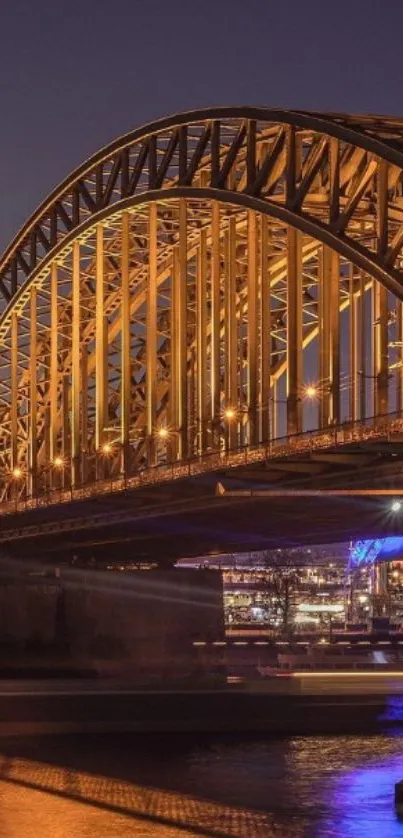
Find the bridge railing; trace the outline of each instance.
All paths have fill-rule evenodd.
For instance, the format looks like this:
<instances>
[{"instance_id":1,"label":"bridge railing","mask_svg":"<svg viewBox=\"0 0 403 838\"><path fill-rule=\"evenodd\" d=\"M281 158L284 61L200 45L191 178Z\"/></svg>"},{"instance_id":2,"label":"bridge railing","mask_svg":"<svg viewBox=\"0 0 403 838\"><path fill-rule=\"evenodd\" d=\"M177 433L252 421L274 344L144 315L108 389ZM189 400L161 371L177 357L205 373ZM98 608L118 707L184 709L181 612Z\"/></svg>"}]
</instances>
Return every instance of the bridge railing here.
<instances>
[{"instance_id":1,"label":"bridge railing","mask_svg":"<svg viewBox=\"0 0 403 838\"><path fill-rule=\"evenodd\" d=\"M357 422L347 422L320 430L309 430L290 436L283 436L267 442L254 445L246 445L230 450L212 451L177 462L161 464L138 470L135 474L109 478L70 488L49 490L30 498L17 499L0 504L0 516L63 503L69 503L95 497L187 478L224 469L229 469L273 459L298 456L325 449L342 447L346 445L374 440L382 440L388 442L400 436L403 442L403 411L365 418Z\"/></svg>"}]
</instances>

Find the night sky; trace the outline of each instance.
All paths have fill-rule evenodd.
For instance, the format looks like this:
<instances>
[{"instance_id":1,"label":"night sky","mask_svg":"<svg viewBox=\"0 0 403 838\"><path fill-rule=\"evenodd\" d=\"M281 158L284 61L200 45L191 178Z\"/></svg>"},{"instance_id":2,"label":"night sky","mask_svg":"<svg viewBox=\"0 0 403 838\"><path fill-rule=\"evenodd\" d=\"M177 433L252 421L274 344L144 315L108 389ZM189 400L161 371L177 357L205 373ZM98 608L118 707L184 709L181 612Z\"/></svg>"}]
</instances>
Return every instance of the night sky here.
<instances>
[{"instance_id":1,"label":"night sky","mask_svg":"<svg viewBox=\"0 0 403 838\"><path fill-rule=\"evenodd\" d=\"M158 0L4 0L1 5L0 92L1 99L0 214L0 250L46 194L80 162L115 137L153 119L178 111L211 105L250 104L317 110L388 113L403 116L403 3L399 0L341 0L331 3L325 0Z\"/></svg>"}]
</instances>

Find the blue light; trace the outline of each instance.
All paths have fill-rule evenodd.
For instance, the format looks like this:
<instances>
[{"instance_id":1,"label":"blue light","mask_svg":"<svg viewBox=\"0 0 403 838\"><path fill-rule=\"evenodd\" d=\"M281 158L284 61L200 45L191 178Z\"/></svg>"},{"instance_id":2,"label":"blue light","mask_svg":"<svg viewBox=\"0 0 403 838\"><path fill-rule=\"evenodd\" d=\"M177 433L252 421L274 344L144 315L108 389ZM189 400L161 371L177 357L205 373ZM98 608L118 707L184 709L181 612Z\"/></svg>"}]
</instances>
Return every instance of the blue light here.
<instances>
[{"instance_id":1,"label":"blue light","mask_svg":"<svg viewBox=\"0 0 403 838\"><path fill-rule=\"evenodd\" d=\"M350 551L350 562L352 566L363 566L372 564L383 559L399 558L403 556L403 536L395 536L376 539L368 539L355 542Z\"/></svg>"},{"instance_id":2,"label":"blue light","mask_svg":"<svg viewBox=\"0 0 403 838\"><path fill-rule=\"evenodd\" d=\"M371 836L378 838L399 838L402 833L402 826L397 819L394 808L394 784L401 779L403 767L402 758L385 755L382 760L372 765L366 765L344 773L335 779L334 785L329 790L328 809L324 811L317 834L329 836L333 838L363 838Z\"/></svg>"}]
</instances>

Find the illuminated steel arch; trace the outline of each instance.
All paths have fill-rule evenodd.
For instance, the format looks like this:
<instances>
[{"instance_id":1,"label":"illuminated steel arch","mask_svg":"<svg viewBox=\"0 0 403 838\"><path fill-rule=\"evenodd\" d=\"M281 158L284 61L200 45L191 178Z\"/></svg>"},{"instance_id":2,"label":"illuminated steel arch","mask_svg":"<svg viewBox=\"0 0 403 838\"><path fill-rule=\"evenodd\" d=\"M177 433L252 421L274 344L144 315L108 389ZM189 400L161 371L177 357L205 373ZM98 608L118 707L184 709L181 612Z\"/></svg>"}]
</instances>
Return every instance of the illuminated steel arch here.
<instances>
[{"instance_id":1,"label":"illuminated steel arch","mask_svg":"<svg viewBox=\"0 0 403 838\"><path fill-rule=\"evenodd\" d=\"M0 469L3 500L25 492L34 498L48 488L87 485L104 476L133 475L138 469L168 461L177 462L225 447L230 450L264 443L284 433L297 434L309 423L319 429L403 408L403 120L246 108L219 108L187 113L165 119L120 138L85 163L54 191L25 225L0 260L0 293L5 301L0 321ZM314 379L317 402L308 406L307 385Z\"/></svg>"}]
</instances>

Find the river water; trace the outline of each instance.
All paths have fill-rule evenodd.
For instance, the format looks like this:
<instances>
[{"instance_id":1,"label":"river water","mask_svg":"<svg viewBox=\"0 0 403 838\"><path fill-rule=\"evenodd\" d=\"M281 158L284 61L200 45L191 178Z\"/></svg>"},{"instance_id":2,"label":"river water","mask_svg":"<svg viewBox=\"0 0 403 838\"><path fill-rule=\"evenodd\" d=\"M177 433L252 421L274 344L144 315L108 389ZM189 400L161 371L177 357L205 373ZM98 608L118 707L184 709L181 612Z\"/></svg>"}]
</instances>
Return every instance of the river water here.
<instances>
[{"instance_id":1,"label":"river water","mask_svg":"<svg viewBox=\"0 0 403 838\"><path fill-rule=\"evenodd\" d=\"M214 737L193 739L188 737L117 735L6 740L0 741L0 838L140 838L186 838L190 836L208 836L212 838L340 838L396 838L403 835L403 823L399 823L394 812L394 783L403 777L403 732L398 730L370 736L324 737L299 737L280 739Z\"/></svg>"}]
</instances>

